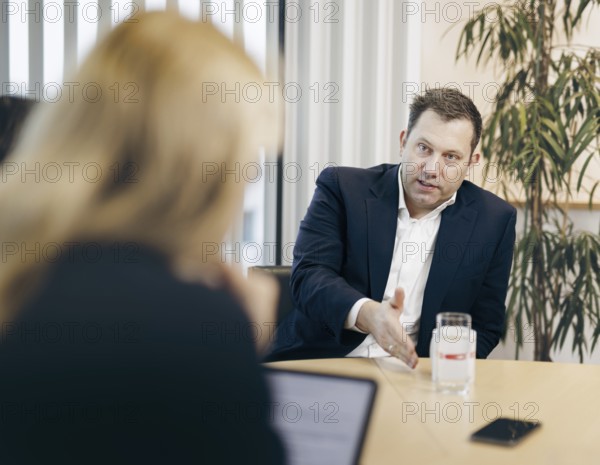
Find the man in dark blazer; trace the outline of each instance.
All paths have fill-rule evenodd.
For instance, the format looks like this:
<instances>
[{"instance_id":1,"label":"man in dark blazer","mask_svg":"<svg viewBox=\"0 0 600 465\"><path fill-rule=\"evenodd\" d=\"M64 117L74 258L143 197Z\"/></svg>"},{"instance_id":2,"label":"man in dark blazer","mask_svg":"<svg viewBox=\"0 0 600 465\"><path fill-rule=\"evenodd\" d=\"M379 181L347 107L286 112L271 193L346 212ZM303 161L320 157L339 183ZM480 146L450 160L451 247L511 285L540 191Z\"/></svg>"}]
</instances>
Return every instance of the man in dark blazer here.
<instances>
[{"instance_id":1,"label":"man in dark blazer","mask_svg":"<svg viewBox=\"0 0 600 465\"><path fill-rule=\"evenodd\" d=\"M367 337L383 352L396 356L414 368L419 356L427 356L437 313L444 311L466 312L472 316L472 326L477 332L477 358L486 358L500 340L505 318L505 301L515 236L516 210L503 200L465 180L469 169L480 160L475 150L481 135L481 116L471 100L454 89L434 89L417 98L411 105L408 128L400 134L401 161L399 165L386 164L367 169L349 168L328 168L319 175L313 199L300 228L295 248L291 285L295 309L280 325L268 360L357 356L368 356ZM423 276L421 286L412 284L413 276L404 275L414 293L406 295L401 272L394 273L408 262L407 248L399 248L398 243L406 239L407 226L418 228L421 221L428 221L429 246L421 261L411 265ZM402 311L413 314L412 327L400 323Z\"/></svg>"}]
</instances>

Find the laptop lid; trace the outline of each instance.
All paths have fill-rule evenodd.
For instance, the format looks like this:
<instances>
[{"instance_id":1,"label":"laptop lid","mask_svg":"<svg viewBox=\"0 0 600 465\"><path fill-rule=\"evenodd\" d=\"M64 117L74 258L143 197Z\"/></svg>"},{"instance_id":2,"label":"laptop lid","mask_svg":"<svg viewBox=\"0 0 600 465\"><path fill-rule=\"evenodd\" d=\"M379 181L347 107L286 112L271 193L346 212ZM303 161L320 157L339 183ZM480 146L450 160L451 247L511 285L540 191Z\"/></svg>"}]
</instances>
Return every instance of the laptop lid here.
<instances>
[{"instance_id":1,"label":"laptop lid","mask_svg":"<svg viewBox=\"0 0 600 465\"><path fill-rule=\"evenodd\" d=\"M377 386L374 381L367 379L265 368L266 378L271 391L272 401L270 417L285 446L289 465L356 465L359 459L373 406Z\"/></svg>"}]
</instances>

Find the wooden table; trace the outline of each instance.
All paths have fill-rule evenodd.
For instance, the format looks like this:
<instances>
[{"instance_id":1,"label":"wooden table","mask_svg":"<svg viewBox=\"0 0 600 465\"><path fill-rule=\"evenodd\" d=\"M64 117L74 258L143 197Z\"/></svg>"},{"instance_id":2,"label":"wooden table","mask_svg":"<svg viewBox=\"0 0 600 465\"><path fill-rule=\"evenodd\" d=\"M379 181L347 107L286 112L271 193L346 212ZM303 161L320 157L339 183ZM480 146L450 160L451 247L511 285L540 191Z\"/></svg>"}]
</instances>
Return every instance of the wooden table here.
<instances>
[{"instance_id":1,"label":"wooden table","mask_svg":"<svg viewBox=\"0 0 600 465\"><path fill-rule=\"evenodd\" d=\"M470 393L465 395L443 394L435 391L431 381L431 368L429 359L421 359L414 372L392 365L384 359L324 359L270 363L269 367L301 370L370 378L378 382L378 391L361 460L363 465L396 464L479 464L483 465L586 464L600 464L600 366L517 361L481 360L476 361L476 381ZM540 429L513 448L470 442L469 435L500 415L511 418L539 420L542 424Z\"/></svg>"}]
</instances>

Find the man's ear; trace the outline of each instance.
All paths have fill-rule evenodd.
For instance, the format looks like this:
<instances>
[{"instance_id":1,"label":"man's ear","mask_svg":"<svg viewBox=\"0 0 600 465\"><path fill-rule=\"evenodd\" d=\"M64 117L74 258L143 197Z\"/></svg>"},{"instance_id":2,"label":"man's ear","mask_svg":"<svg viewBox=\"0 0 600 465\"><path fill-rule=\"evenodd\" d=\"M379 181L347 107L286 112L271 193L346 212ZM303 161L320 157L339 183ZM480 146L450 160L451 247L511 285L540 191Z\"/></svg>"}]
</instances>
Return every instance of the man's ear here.
<instances>
[{"instance_id":1,"label":"man's ear","mask_svg":"<svg viewBox=\"0 0 600 465\"><path fill-rule=\"evenodd\" d=\"M400 134L399 140L400 142L400 148L401 150L404 149L406 143L407 135L407 130L402 130Z\"/></svg>"},{"instance_id":2,"label":"man's ear","mask_svg":"<svg viewBox=\"0 0 600 465\"><path fill-rule=\"evenodd\" d=\"M469 160L469 165L472 164L478 164L480 159L480 153L478 152L474 152L471 156Z\"/></svg>"}]
</instances>

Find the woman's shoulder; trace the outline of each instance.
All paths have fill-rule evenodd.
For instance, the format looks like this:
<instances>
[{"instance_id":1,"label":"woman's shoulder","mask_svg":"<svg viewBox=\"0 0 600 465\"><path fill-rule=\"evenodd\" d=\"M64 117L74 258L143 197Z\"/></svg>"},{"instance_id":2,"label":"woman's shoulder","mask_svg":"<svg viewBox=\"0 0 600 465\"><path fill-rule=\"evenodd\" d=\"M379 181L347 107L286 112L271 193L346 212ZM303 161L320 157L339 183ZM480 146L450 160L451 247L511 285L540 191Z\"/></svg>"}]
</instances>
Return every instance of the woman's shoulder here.
<instances>
[{"instance_id":1,"label":"woman's shoulder","mask_svg":"<svg viewBox=\"0 0 600 465\"><path fill-rule=\"evenodd\" d=\"M154 249L140 244L120 242L81 242L71 244L63 253L61 258L48 266L40 284L26 304L26 312L29 316L42 315L62 320L86 318L90 320L119 321L129 320L143 322L146 326L160 328L166 332L173 330L184 332L188 329L195 331L216 326L246 326L250 325L244 311L234 295L224 288L213 287L197 282L186 282L175 275L165 257Z\"/></svg>"}]
</instances>

